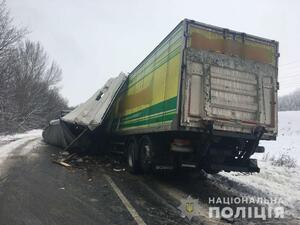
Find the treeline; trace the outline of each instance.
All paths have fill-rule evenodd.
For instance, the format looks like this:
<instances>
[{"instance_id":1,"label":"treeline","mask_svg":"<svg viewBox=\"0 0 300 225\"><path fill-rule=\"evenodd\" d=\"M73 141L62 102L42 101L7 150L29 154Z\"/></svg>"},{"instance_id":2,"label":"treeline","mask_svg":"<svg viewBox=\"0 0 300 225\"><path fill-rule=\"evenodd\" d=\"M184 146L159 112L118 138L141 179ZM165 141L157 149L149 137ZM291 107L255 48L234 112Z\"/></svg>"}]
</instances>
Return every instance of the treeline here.
<instances>
[{"instance_id":1,"label":"treeline","mask_svg":"<svg viewBox=\"0 0 300 225\"><path fill-rule=\"evenodd\" d=\"M27 33L26 29L20 29L13 25L13 21L8 12L6 6L5 1L0 2L0 133L22 131L44 127L49 121L59 114L60 110L67 108L67 101L61 97L57 84L60 83L62 71L56 63L50 61L42 46L38 43L25 39Z\"/></svg>"},{"instance_id":2,"label":"treeline","mask_svg":"<svg viewBox=\"0 0 300 225\"><path fill-rule=\"evenodd\" d=\"M299 111L300 109L300 89L299 89L294 92L290 94L280 97L279 98L279 111Z\"/></svg>"}]
</instances>

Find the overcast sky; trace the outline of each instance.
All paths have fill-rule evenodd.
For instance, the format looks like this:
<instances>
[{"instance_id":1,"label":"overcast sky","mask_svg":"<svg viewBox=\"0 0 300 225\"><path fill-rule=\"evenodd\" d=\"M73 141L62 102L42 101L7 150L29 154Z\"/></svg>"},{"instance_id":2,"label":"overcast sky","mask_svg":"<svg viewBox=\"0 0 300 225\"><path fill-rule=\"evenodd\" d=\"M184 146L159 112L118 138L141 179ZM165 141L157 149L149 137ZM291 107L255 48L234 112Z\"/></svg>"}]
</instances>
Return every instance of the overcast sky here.
<instances>
[{"instance_id":1,"label":"overcast sky","mask_svg":"<svg viewBox=\"0 0 300 225\"><path fill-rule=\"evenodd\" d=\"M121 71L130 72L182 19L186 18L276 40L280 42L280 53L279 80L281 84L280 95L288 93L300 87L300 1L264 0L252 0L246 1L236 0L216 1L198 0L194 1L182 0L171 1L155 0L144 1L140 0L110 0L104 1L98 0L7 0L7 5L17 25L28 27L31 32L27 37L32 40L41 42L47 52L61 67L63 71L63 80L61 84L63 96L69 100L70 105L75 105L84 101L103 85L109 77L118 75Z\"/></svg>"}]
</instances>

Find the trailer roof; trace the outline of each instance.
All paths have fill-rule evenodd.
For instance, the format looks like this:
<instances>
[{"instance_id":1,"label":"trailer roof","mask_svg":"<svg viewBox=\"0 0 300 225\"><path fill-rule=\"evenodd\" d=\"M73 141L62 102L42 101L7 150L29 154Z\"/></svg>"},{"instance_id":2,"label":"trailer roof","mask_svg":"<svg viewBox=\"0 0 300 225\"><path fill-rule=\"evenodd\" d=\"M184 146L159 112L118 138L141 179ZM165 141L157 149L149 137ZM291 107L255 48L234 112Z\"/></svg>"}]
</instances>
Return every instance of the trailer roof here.
<instances>
[{"instance_id":1,"label":"trailer roof","mask_svg":"<svg viewBox=\"0 0 300 225\"><path fill-rule=\"evenodd\" d=\"M257 42L269 44L273 44L276 49L277 54L279 57L278 48L279 42L273 40L252 35L242 32L240 32L233 30L212 25L185 18L177 24L177 25L161 42L144 58L129 74L129 76L134 73L137 69L139 69L142 64L163 44L165 40L166 40L181 26L186 23L187 23L203 27L204 28L214 30L219 32L223 32L225 30L229 33L241 34L248 38L253 40Z\"/></svg>"},{"instance_id":2,"label":"trailer roof","mask_svg":"<svg viewBox=\"0 0 300 225\"><path fill-rule=\"evenodd\" d=\"M217 26L204 23L188 19L184 19L183 21L187 21L189 23L197 25L207 29L211 29L222 32L225 30L227 31L225 32L231 33L242 34L249 38L259 41L267 43L272 43L278 45L278 42L274 40L266 38L258 37L260 36L253 35L243 32L241 32L233 30L230 29Z\"/></svg>"}]
</instances>

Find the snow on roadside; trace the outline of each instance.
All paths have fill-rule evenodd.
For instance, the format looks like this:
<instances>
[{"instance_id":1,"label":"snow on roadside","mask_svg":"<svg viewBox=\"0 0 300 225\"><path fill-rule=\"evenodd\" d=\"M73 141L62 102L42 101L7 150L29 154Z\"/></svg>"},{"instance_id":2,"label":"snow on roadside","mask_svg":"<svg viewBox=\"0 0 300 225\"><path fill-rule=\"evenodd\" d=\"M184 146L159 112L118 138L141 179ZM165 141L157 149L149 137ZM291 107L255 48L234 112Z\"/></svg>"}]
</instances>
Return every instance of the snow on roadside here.
<instances>
[{"instance_id":1,"label":"snow on roadside","mask_svg":"<svg viewBox=\"0 0 300 225\"><path fill-rule=\"evenodd\" d=\"M19 133L12 135L0 135L0 144L2 143L6 143L12 141L24 138L36 136L35 137L41 136L42 132L42 130L38 129L34 129L36 130L31 130L24 133Z\"/></svg>"},{"instance_id":2,"label":"snow on roadside","mask_svg":"<svg viewBox=\"0 0 300 225\"><path fill-rule=\"evenodd\" d=\"M0 136L0 143L3 142L9 142L5 144L0 146L0 164L4 162L6 159L11 153L15 149L29 141L33 140L41 136L42 131L40 130L33 130L25 133L19 134L14 135ZM24 147L25 148L21 150L20 154L25 154L29 152L28 148Z\"/></svg>"},{"instance_id":3,"label":"snow on roadside","mask_svg":"<svg viewBox=\"0 0 300 225\"><path fill-rule=\"evenodd\" d=\"M250 174L246 174L235 172L228 173L224 172L221 172L220 175L212 178L216 180L218 184L230 189L235 192L239 195L244 195L256 197L273 198L281 199L282 206L284 206L287 215L291 215L295 217L300 217L300 172L299 167L293 168L289 168L283 167L273 166L270 161L267 162L263 161L259 161L259 166L261 169L261 173Z\"/></svg>"},{"instance_id":4,"label":"snow on roadside","mask_svg":"<svg viewBox=\"0 0 300 225\"><path fill-rule=\"evenodd\" d=\"M255 158L259 159L258 164L261 169L260 173L250 174L246 174L234 172L229 173L221 172L220 175L214 176L211 177L212 181L218 183L216 184L235 191L239 195L247 195L255 197L276 198L280 198L287 214L300 218L300 111L289 111L285 112L279 112L279 122L278 137L276 141L261 141L260 145L264 146L269 159L274 155L276 159L282 154L286 154L297 160L298 164L296 168L289 168L276 166L272 165L270 161L266 161L262 160L264 154L256 154L251 158Z\"/></svg>"}]
</instances>

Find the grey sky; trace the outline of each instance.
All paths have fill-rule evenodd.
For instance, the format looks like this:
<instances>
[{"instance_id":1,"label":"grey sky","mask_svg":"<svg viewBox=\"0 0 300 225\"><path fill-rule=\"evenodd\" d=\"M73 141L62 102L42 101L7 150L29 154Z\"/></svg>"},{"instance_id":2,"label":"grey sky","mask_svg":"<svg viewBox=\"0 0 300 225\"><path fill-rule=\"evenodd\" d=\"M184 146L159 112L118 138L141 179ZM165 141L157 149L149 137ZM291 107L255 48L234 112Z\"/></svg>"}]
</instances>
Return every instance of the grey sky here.
<instances>
[{"instance_id":1,"label":"grey sky","mask_svg":"<svg viewBox=\"0 0 300 225\"><path fill-rule=\"evenodd\" d=\"M243 1L239 0L214 1L200 0L193 1L183 0L170 1L156 0L147 1L135 0L106 0L7 0L8 7L17 25L28 27L31 32L28 36L31 40L40 41L49 54L63 69L62 93L69 101L70 105L75 105L85 100L93 94L98 88L102 86L109 77L118 75L120 71L130 72L183 18L187 18L206 23L236 30L280 41L280 56L279 78L281 85L280 95L288 93L296 88L300 88L300 12L300 1L262 0Z\"/></svg>"}]
</instances>

